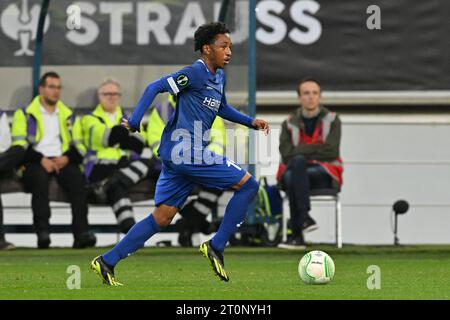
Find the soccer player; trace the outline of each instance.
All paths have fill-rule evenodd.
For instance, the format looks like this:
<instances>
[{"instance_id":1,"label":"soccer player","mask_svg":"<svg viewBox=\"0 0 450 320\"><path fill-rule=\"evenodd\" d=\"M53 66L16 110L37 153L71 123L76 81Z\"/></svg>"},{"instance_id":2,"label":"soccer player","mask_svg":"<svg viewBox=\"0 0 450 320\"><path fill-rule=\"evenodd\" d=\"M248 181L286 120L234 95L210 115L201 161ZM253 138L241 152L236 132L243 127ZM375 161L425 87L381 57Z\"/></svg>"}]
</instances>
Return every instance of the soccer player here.
<instances>
[{"instance_id":1,"label":"soccer player","mask_svg":"<svg viewBox=\"0 0 450 320\"><path fill-rule=\"evenodd\" d=\"M172 219L182 206L195 184L223 190L232 188L236 191L227 205L222 223L214 237L200 246L200 251L208 260L216 275L223 281L230 281L224 267L223 252L229 239L236 231L245 218L248 207L258 190L259 186L256 180L246 171L225 157L210 151L206 148L208 131L217 115L225 119L259 130L264 130L267 135L270 127L266 121L252 118L239 112L228 104L225 95L226 80L223 69L230 61L232 53L232 44L226 24L215 22L200 26L194 34L195 51L200 50L201 57L191 65L149 84L129 119L123 119L122 124L132 131L139 131L141 119L158 93L168 92L177 96L177 103L175 112L164 129L158 153L163 165L161 173L156 185L155 200L156 210L146 218L134 225L123 239L108 252L95 258L91 263L91 267L102 279L105 284L116 286L121 284L115 280L114 269L118 262L142 247L149 238L171 223Z\"/></svg>"}]
</instances>

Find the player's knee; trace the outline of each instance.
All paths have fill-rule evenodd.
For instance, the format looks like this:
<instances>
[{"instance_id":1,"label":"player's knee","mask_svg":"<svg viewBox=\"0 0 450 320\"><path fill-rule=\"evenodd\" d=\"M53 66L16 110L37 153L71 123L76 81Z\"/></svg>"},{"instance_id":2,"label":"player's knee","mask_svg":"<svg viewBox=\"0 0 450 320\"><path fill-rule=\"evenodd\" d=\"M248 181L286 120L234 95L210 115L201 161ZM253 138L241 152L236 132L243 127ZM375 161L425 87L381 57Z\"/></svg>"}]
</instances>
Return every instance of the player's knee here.
<instances>
[{"instance_id":1,"label":"player's knee","mask_svg":"<svg viewBox=\"0 0 450 320\"><path fill-rule=\"evenodd\" d=\"M252 197L256 196L257 193L259 189L259 185L255 178L251 176L250 177L244 184L243 187L247 192L249 192Z\"/></svg>"},{"instance_id":2,"label":"player's knee","mask_svg":"<svg viewBox=\"0 0 450 320\"><path fill-rule=\"evenodd\" d=\"M157 208L153 214L155 221L161 228L165 228L166 227L170 224L174 217L177 211L176 208L172 207L165 206L161 206Z\"/></svg>"},{"instance_id":3,"label":"player's knee","mask_svg":"<svg viewBox=\"0 0 450 320\"><path fill-rule=\"evenodd\" d=\"M154 217L156 222L159 226L160 228L164 228L170 225L170 224L173 219L173 217L161 215Z\"/></svg>"}]
</instances>

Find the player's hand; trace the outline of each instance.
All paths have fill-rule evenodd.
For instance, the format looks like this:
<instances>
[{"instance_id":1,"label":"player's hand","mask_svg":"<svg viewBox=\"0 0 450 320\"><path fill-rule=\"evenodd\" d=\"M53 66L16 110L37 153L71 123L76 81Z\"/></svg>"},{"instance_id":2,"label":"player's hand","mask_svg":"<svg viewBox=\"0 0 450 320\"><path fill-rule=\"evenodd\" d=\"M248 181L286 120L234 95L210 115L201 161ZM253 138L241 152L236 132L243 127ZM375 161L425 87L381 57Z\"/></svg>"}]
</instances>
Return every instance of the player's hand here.
<instances>
[{"instance_id":1,"label":"player's hand","mask_svg":"<svg viewBox=\"0 0 450 320\"><path fill-rule=\"evenodd\" d=\"M255 119L252 123L254 129L259 130L263 130L266 136L267 135L268 135L270 131L270 127L268 123L264 120L260 119Z\"/></svg>"},{"instance_id":2,"label":"player's hand","mask_svg":"<svg viewBox=\"0 0 450 320\"><path fill-rule=\"evenodd\" d=\"M126 129L130 130L130 126L127 118L123 117L121 120L121 126L125 127Z\"/></svg>"},{"instance_id":3,"label":"player's hand","mask_svg":"<svg viewBox=\"0 0 450 320\"><path fill-rule=\"evenodd\" d=\"M121 126L125 127L127 129L131 132L135 132L138 131L138 132L141 130L131 127L129 123L128 118L124 117L121 120Z\"/></svg>"}]
</instances>

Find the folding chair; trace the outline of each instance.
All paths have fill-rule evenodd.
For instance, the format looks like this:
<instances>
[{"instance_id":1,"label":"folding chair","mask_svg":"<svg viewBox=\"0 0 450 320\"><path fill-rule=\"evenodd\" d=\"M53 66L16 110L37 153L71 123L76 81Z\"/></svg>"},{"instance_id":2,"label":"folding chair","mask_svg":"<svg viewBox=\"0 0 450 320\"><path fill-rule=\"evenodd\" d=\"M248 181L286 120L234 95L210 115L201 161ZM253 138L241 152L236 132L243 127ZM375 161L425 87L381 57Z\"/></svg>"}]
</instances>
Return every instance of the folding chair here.
<instances>
[{"instance_id":1,"label":"folding chair","mask_svg":"<svg viewBox=\"0 0 450 320\"><path fill-rule=\"evenodd\" d=\"M318 201L322 202L326 202L333 201L335 208L335 226L336 244L337 248L342 248L342 220L341 204L340 200L339 193L336 189L331 188L329 189L315 189L310 191L310 196L311 202ZM283 242L287 240L287 224L290 214L288 210L283 210L282 221L282 240ZM287 194L283 199L288 199Z\"/></svg>"}]
</instances>

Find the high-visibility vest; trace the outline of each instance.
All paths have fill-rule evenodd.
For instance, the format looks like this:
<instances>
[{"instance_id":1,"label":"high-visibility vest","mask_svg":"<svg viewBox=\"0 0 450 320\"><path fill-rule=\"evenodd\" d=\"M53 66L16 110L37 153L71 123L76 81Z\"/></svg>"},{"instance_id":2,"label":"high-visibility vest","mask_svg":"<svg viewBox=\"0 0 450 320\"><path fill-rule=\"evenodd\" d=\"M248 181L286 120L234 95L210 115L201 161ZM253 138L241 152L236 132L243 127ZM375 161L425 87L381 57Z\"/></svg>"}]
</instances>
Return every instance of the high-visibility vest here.
<instances>
[{"instance_id":1,"label":"high-visibility vest","mask_svg":"<svg viewBox=\"0 0 450 320\"><path fill-rule=\"evenodd\" d=\"M100 104L93 110L93 112L84 116L81 121L83 137L83 142L88 151L86 158L84 159L85 173L88 177L94 164L117 164L122 157L132 158L137 156L133 151L122 149L116 146L109 146L108 142L111 130L114 126L120 125L123 114L121 107L117 106L115 118L113 122ZM140 134L135 135L144 141L144 139Z\"/></svg>"},{"instance_id":2,"label":"high-visibility vest","mask_svg":"<svg viewBox=\"0 0 450 320\"><path fill-rule=\"evenodd\" d=\"M34 147L40 142L43 137L45 132L45 128L42 117L41 108L40 96L36 96L33 100L30 105L23 109L19 109L14 113L12 125L12 146L20 146L27 148L30 146ZM74 116L72 110L66 106L61 101L57 101L56 107L58 110L58 117L60 130L61 150L62 154L69 150L70 146L74 145L78 151L83 157L86 153L86 149L82 142L82 131L80 119Z\"/></svg>"}]
</instances>

